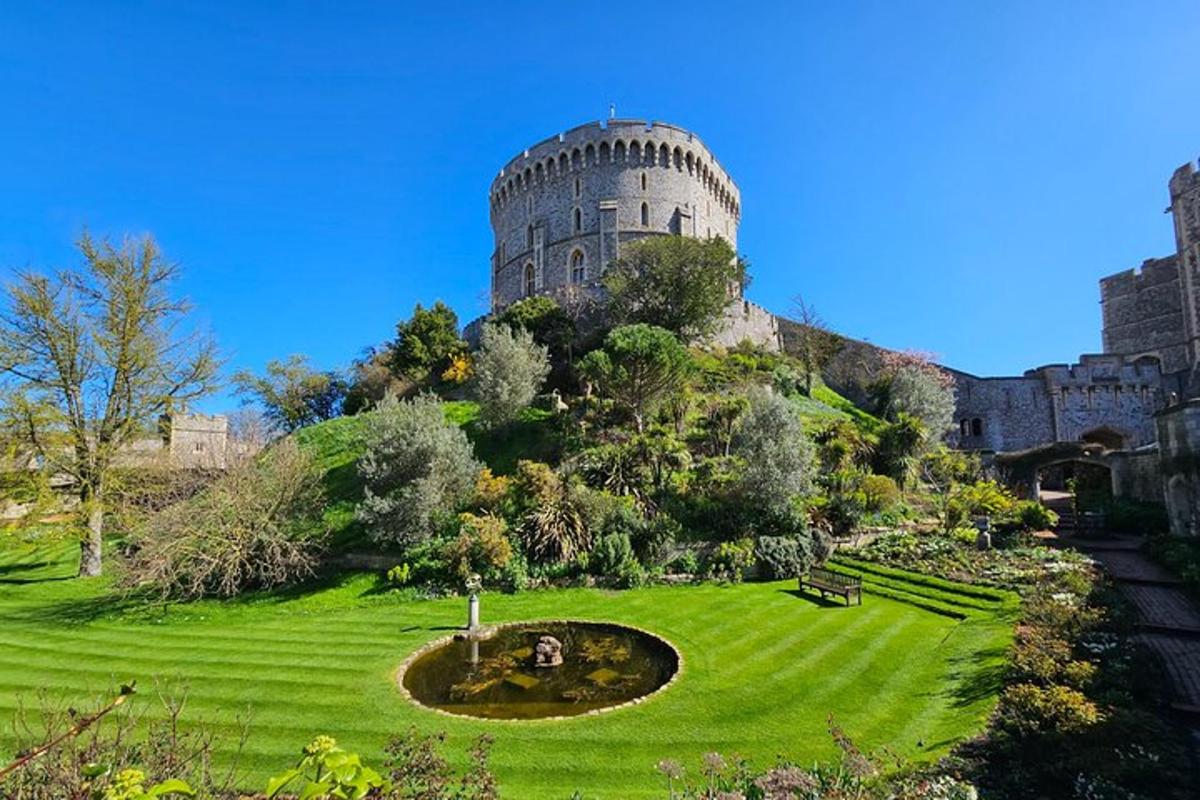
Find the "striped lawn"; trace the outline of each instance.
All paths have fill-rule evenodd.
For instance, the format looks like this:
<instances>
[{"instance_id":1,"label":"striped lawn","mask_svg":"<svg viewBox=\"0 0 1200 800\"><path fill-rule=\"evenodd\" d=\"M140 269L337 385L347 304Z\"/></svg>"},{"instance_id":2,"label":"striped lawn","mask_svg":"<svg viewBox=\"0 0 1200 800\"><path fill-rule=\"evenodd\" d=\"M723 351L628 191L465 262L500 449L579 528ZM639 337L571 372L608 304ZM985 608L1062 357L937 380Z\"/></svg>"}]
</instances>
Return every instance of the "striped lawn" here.
<instances>
[{"instance_id":1,"label":"striped lawn","mask_svg":"<svg viewBox=\"0 0 1200 800\"><path fill-rule=\"evenodd\" d=\"M283 768L314 734L326 733L377 761L388 734L415 725L427 731L445 730L456 759L481 731L496 736L493 763L506 797L565 797L578 788L586 798L657 797L663 793L653 764L672 757L695 769L704 752L738 753L765 767L779 755L806 762L836 755L825 725L829 714L865 749L887 747L903 756L931 759L980 729L995 700L995 677L1012 633L999 603L993 611L963 606L963 621L868 592L861 607L843 608L796 597L784 583L666 587L620 592L581 589L483 596L485 622L564 617L625 622L645 627L671 640L685 655L684 675L669 691L639 706L589 719L517 723L453 720L406 704L394 688L393 671L408 652L462 622L463 600L412 601L377 591L374 577L358 575L307 593L227 603L208 602L165 608L121 607L102 582L70 580L74 564L70 548L11 542L0 547L0 753L12 753L6 723L16 705L43 687L80 705L131 679L148 689L156 679L186 684L191 694L188 715L232 732L238 715L250 715L252 734L244 762L254 783ZM155 714L151 692L142 692L140 707Z\"/></svg>"}]
</instances>

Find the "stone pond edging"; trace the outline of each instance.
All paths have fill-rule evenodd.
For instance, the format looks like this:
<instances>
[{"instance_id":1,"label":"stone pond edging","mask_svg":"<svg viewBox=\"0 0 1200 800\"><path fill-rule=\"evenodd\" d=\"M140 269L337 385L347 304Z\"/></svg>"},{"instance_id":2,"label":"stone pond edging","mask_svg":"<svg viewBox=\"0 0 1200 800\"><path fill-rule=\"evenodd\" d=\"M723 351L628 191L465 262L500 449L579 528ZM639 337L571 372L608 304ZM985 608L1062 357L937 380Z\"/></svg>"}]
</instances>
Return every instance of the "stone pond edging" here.
<instances>
[{"instance_id":1,"label":"stone pond edging","mask_svg":"<svg viewBox=\"0 0 1200 800\"><path fill-rule=\"evenodd\" d=\"M674 643L655 632L630 624L607 620L561 619L538 619L513 621L487 626L475 635L480 639L488 639L508 628L561 624L606 625L638 632L665 644L676 656L676 669L669 679L656 689L646 694L615 705L590 710L581 714L552 716L527 719L499 719L456 713L427 705L413 697L404 685L403 678L410 666L423 655L447 645L465 635L465 631L437 638L428 642L409 654L393 673L393 679L403 697L418 708L448 717L461 720L474 720L486 723L514 724L535 724L584 719L642 704L664 692L674 684L684 672L684 655Z\"/></svg>"}]
</instances>

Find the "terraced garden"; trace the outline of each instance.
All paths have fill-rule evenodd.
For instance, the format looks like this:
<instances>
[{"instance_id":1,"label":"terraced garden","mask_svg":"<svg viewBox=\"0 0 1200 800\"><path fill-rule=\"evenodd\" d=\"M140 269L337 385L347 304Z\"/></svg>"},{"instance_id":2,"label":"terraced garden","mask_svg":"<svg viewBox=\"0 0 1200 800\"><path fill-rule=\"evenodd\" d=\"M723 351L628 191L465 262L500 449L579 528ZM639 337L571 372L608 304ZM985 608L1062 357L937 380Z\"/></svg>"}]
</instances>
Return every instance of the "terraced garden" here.
<instances>
[{"instance_id":1,"label":"terraced garden","mask_svg":"<svg viewBox=\"0 0 1200 800\"><path fill-rule=\"evenodd\" d=\"M81 705L128 679L149 688L156 678L189 686L189 715L234 732L236 717L249 714L252 731L244 762L253 783L284 767L314 734L329 733L371 760L379 760L386 736L411 726L448 732L451 749L459 755L478 732L495 734L494 766L507 797L564 796L564 787L577 786L587 798L660 797L662 787L653 765L666 757L694 766L705 751L737 752L766 767L780 754L805 762L835 754L825 723L830 714L864 748L888 747L903 756L930 760L981 728L994 703L1000 669L1011 638L1011 596L841 558L834 567L864 578L864 605L850 608L797 595L790 583L659 587L619 592L579 589L484 595L484 621L571 617L625 622L652 630L672 641L685 656L684 674L671 689L641 706L575 720L511 723L446 718L407 704L393 687L394 670L406 654L462 622L462 599L419 601L382 591L373 575L348 575L306 591L227 602L155 607L121 602L103 583L69 580L75 563L72 545L10 537L0 543L0 716L6 719L41 687ZM0 729L0 752L10 754L12 741L6 726ZM140 707L155 714L152 698L141 696Z\"/></svg>"}]
</instances>

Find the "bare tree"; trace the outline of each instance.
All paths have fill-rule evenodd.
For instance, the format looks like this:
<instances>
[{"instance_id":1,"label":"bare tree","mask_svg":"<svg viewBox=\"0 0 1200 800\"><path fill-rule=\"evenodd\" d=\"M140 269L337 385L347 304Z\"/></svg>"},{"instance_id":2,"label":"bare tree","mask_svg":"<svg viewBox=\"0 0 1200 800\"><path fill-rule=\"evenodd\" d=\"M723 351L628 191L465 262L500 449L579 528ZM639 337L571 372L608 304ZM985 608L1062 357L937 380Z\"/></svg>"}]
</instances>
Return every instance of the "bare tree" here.
<instances>
[{"instance_id":1,"label":"bare tree","mask_svg":"<svg viewBox=\"0 0 1200 800\"><path fill-rule=\"evenodd\" d=\"M798 326L795 337L796 345L795 355L800 361L805 373L806 394L811 395L813 375L821 372L841 347L841 338L828 327L813 305L805 301L802 295L797 294L792 301L792 315Z\"/></svg>"},{"instance_id":2,"label":"bare tree","mask_svg":"<svg viewBox=\"0 0 1200 800\"><path fill-rule=\"evenodd\" d=\"M172 298L170 290L179 268L164 259L153 237L127 238L117 248L106 241L97 243L85 231L78 243L84 265L48 274L20 270L6 291L0 318L0 369L6 377L4 412L12 431L28 442L48 472L69 477L80 500L80 512L88 530L81 538L80 576L100 575L106 488L117 455L159 416L213 390L219 362L214 341L207 336L181 329L191 307L185 301Z\"/></svg>"}]
</instances>

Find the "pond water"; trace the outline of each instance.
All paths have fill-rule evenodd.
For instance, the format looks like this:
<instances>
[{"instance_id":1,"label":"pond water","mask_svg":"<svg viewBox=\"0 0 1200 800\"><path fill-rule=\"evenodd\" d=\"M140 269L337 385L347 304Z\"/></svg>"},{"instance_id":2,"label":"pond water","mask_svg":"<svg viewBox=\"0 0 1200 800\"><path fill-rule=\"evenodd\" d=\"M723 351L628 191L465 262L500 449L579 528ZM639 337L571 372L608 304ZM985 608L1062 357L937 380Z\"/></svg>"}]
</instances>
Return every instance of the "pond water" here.
<instances>
[{"instance_id":1,"label":"pond water","mask_svg":"<svg viewBox=\"0 0 1200 800\"><path fill-rule=\"evenodd\" d=\"M486 639L454 639L416 658L400 678L404 687L416 702L456 714L495 719L529 719L576 715L620 704L651 693L668 682L679 668L678 655L668 643L648 633L614 624L575 622L545 622L502 626ZM537 666L540 653L542 662L561 662L554 666Z\"/></svg>"}]
</instances>

